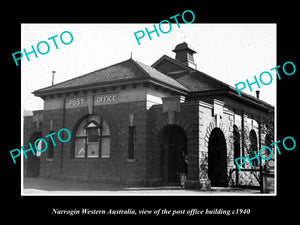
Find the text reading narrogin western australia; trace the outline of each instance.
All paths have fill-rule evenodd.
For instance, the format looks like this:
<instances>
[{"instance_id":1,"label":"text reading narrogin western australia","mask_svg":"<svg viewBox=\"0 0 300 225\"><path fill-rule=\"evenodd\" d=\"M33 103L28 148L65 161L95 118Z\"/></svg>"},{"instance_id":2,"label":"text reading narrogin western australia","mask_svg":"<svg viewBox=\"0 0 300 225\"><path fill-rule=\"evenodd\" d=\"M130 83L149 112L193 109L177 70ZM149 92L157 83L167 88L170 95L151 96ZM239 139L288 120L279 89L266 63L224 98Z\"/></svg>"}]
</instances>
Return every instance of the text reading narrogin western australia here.
<instances>
[{"instance_id":1,"label":"text reading narrogin western australia","mask_svg":"<svg viewBox=\"0 0 300 225\"><path fill-rule=\"evenodd\" d=\"M190 216L213 215L222 215L226 216L239 215L249 215L252 211L248 208L225 209L223 208L212 208L200 209L196 208L186 209L176 209L158 208L154 210L150 209L140 209L138 210L130 208L126 209L92 209L88 208L76 209L63 209L53 208L51 212L52 215L66 215L70 216L83 215L134 215L132 216L139 215L144 215L167 216L177 216L186 215Z\"/></svg>"}]
</instances>

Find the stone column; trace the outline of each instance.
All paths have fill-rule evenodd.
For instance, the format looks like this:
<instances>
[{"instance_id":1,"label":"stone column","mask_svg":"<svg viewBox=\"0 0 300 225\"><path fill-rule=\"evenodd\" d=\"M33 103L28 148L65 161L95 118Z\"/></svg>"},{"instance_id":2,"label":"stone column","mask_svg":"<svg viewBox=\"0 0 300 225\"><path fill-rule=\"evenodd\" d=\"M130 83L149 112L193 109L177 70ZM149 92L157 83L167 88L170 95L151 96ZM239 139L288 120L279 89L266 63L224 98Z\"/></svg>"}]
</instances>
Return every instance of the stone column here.
<instances>
[{"instance_id":1,"label":"stone column","mask_svg":"<svg viewBox=\"0 0 300 225\"><path fill-rule=\"evenodd\" d=\"M207 115L203 109L207 108L212 111L212 106L206 102L196 101L193 106L193 110L189 114L189 118L192 122L191 124L193 133L189 135L188 145L189 149L188 150L188 177L186 183L186 188L191 188L203 190L208 190L211 188L210 181L208 178L208 156L207 147L205 143L205 138L206 130L203 121Z\"/></svg>"},{"instance_id":2,"label":"stone column","mask_svg":"<svg viewBox=\"0 0 300 225\"><path fill-rule=\"evenodd\" d=\"M208 190L211 188L211 184L209 179L208 176L208 144L207 129L213 129L211 128L206 126L204 122L206 122L210 121L212 115L217 112L213 105L209 104L205 102L199 101L199 175L200 189L204 190ZM204 112L207 111L213 112L209 114Z\"/></svg>"}]
</instances>

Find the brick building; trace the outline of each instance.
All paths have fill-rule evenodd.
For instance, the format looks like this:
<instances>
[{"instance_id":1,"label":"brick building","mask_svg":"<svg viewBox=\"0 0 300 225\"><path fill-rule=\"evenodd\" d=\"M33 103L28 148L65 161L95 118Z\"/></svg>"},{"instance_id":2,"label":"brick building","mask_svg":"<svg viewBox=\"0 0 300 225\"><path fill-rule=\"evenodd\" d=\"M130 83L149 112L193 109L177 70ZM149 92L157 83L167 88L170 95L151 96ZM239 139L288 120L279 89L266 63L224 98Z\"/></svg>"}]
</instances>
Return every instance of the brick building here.
<instances>
[{"instance_id":1,"label":"brick building","mask_svg":"<svg viewBox=\"0 0 300 225\"><path fill-rule=\"evenodd\" d=\"M186 158L188 158L186 186L205 189L211 186L244 185L258 185L257 173L251 170L240 172L235 171L234 159L241 156L250 155L262 146L271 143L268 139L272 134L266 134L264 120L272 115L274 107L245 93L240 98L233 87L197 70L193 57L196 52L191 46L184 42L175 46L176 59L164 55L151 66L130 59L102 69L32 92L36 96L41 97L44 101L44 110L34 111L32 116L24 117L24 148L28 147L28 143L64 128L68 129L72 135L71 141L62 144L55 136L55 148L48 137L48 150L36 156L29 156L24 165L25 176L56 177L65 177L79 179L93 179L108 182L116 182L152 185L178 184L179 180L178 173ZM243 168L251 168L247 164Z\"/></svg>"}]
</instances>

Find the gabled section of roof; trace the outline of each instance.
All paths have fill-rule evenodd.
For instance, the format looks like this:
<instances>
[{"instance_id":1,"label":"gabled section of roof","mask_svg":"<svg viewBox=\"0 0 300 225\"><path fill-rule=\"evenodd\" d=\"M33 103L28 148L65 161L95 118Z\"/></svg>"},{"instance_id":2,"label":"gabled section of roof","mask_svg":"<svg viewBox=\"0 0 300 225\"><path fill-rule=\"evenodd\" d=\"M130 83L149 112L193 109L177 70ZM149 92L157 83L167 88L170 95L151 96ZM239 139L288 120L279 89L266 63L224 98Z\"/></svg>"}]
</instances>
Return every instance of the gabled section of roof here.
<instances>
[{"instance_id":1,"label":"gabled section of roof","mask_svg":"<svg viewBox=\"0 0 300 225\"><path fill-rule=\"evenodd\" d=\"M171 77L186 87L193 92L212 90L216 89L220 89L229 90L230 86L227 84L206 74L202 72L187 66L179 61L172 58L168 56L164 55L151 66Z\"/></svg>"},{"instance_id":2,"label":"gabled section of roof","mask_svg":"<svg viewBox=\"0 0 300 225\"><path fill-rule=\"evenodd\" d=\"M152 79L172 86L178 88L187 92L190 92L190 90L183 85L179 83L179 82L172 78L164 74L152 67L146 65L140 62L136 61L133 61L136 63L145 71L147 75L151 77Z\"/></svg>"},{"instance_id":3,"label":"gabled section of roof","mask_svg":"<svg viewBox=\"0 0 300 225\"><path fill-rule=\"evenodd\" d=\"M240 98L238 95L235 88L215 78L193 68L189 67L181 62L166 55L165 54L151 66L171 77L190 90L192 95L198 95L225 94L230 96L252 104L253 103L260 106L268 108L273 108L273 106L244 92L241 91L242 96Z\"/></svg>"},{"instance_id":4,"label":"gabled section of roof","mask_svg":"<svg viewBox=\"0 0 300 225\"><path fill-rule=\"evenodd\" d=\"M170 61L170 62L187 71L194 70L193 68L189 67L182 63L166 55L164 55L155 62L151 65L151 67L156 68L157 68L157 66L166 61Z\"/></svg>"},{"instance_id":5,"label":"gabled section of roof","mask_svg":"<svg viewBox=\"0 0 300 225\"><path fill-rule=\"evenodd\" d=\"M132 59L129 59L122 62L89 73L66 81L44 88L37 90L33 92L34 95L39 96L50 94L65 92L66 91L79 90L97 87L137 82L152 81L158 84L183 92L189 92L189 89L188 89L178 82L153 68L142 63L136 61Z\"/></svg>"}]
</instances>

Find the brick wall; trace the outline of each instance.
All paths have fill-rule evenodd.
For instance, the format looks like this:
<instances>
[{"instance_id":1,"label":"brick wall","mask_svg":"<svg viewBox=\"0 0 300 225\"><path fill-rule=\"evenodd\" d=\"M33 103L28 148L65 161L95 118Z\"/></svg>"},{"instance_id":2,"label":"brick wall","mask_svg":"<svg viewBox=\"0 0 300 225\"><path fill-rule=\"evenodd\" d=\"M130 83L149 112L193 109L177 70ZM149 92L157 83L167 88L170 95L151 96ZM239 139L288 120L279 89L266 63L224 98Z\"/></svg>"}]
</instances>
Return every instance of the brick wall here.
<instances>
[{"instance_id":1,"label":"brick wall","mask_svg":"<svg viewBox=\"0 0 300 225\"><path fill-rule=\"evenodd\" d=\"M161 132L164 127L168 126L170 121L167 112L163 112L163 105L154 105L148 111L146 108L146 101L139 101L137 102L123 103L108 105L94 107L94 113L103 116L109 125L111 134L111 139L110 158L92 158L84 159L72 157L72 140L64 144L59 141L56 134L54 138L55 143L53 160L48 158L48 152L46 151L42 154L40 162L40 177L67 177L85 179L92 179L113 182L133 183L151 185L161 185L163 181L161 174L162 159L160 138ZM240 130L241 126L242 116L240 112L225 108L224 107L222 117L217 122L214 113L214 104L201 101L187 101L180 104L181 108L180 112L175 112L174 125L181 127L187 136L188 160L188 181L191 186L206 188L209 187L209 183L207 171L208 167L208 143L211 132L215 127L219 127L222 131L226 139L227 155L227 172L229 176L230 169L235 168L234 162L233 143L233 125L237 125ZM42 137L45 137L50 131L51 120L53 120L53 128L56 133L62 128L66 128L72 133L76 124L80 119L88 114L88 107L81 107L83 108L65 109L65 118L63 126L63 118L64 110L60 109L40 111L36 113L35 117L24 117L24 146L28 146L29 140L32 134L38 130L42 131ZM129 115L134 113L134 126L136 126L135 160L127 160L128 148L128 137ZM258 185L254 175L249 172L239 173L239 185ZM245 113L245 129L249 131L254 128L258 136L258 122L257 118ZM42 122L37 130L36 124L39 122L37 119L39 114L42 114ZM234 184L237 181L234 172L231 177ZM26 172L27 159L25 160L25 176ZM264 133L262 136L262 142L264 142ZM244 140L248 144L249 140ZM250 168L248 164L245 168Z\"/></svg>"},{"instance_id":2,"label":"brick wall","mask_svg":"<svg viewBox=\"0 0 300 225\"><path fill-rule=\"evenodd\" d=\"M162 130L166 127L170 125L169 122L167 113L163 113L162 109L162 105L157 105L152 107L149 111L148 123L147 130L149 134L147 141L147 178L149 182L158 183L163 182L163 178L161 172L161 167L163 163L162 144L160 139L162 134ZM181 104L181 111L175 113L174 123L171 125L176 125L183 129L186 135L187 139L187 146L189 158L188 171L188 179L192 181L199 182L199 167L198 160L199 156L198 149L198 115L197 102L186 102Z\"/></svg>"},{"instance_id":3,"label":"brick wall","mask_svg":"<svg viewBox=\"0 0 300 225\"><path fill-rule=\"evenodd\" d=\"M54 156L53 160L48 160L46 151L42 156L41 161L41 171L40 176L45 177L58 177L56 176L102 180L116 182L129 182L144 183L145 177L146 125L146 101L139 102L123 103L118 104L101 106L94 107L94 113L102 115L109 125L110 129L111 137L110 158L74 158L71 153L72 149L72 140L63 144L56 138L54 139L57 145L54 149ZM63 126L63 109L44 111L44 120L43 133L49 133L50 125L50 120L54 120L54 129L56 132L62 128L67 128L72 134L76 122L88 114L88 109L86 107L74 109L66 109L65 114L65 121ZM134 124L136 127L135 160L127 160L128 141L129 114L134 114ZM61 161L62 147L63 145L63 161Z\"/></svg>"}]
</instances>

